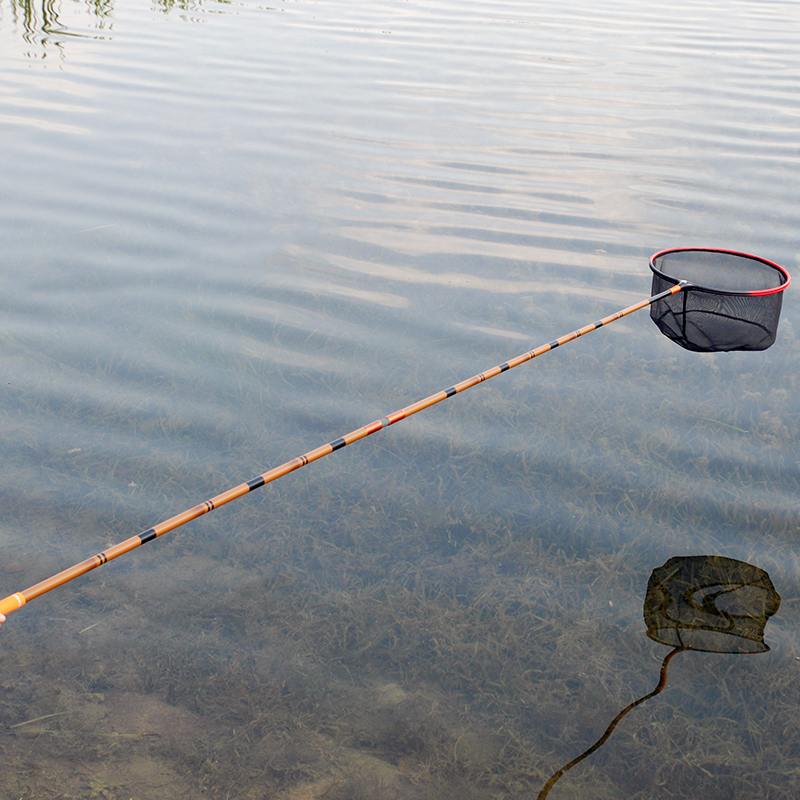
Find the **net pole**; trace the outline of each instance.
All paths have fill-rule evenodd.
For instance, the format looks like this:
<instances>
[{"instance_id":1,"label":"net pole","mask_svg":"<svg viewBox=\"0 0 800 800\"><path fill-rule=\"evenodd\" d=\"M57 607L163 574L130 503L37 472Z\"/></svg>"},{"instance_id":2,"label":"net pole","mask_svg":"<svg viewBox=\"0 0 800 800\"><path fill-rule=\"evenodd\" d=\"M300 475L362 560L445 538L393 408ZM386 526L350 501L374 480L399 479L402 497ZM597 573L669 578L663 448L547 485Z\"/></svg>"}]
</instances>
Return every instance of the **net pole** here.
<instances>
[{"instance_id":1,"label":"net pole","mask_svg":"<svg viewBox=\"0 0 800 800\"><path fill-rule=\"evenodd\" d=\"M22 591L16 592L0 600L0 613L7 615L17 610L30 601L171 531L290 473L447 399L485 381L646 307L687 287L687 282L681 282L673 287L516 357L435 394L429 396L304 454L160 523L64 570Z\"/></svg>"}]
</instances>

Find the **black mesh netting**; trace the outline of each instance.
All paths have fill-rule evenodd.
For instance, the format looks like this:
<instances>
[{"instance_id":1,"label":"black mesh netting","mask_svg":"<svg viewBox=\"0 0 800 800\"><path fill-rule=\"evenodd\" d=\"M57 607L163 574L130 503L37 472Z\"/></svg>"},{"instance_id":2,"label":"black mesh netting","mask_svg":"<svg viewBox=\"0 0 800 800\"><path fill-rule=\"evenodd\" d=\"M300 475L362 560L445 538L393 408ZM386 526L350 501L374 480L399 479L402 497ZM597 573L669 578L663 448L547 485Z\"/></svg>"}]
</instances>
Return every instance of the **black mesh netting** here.
<instances>
[{"instance_id":1,"label":"black mesh netting","mask_svg":"<svg viewBox=\"0 0 800 800\"><path fill-rule=\"evenodd\" d=\"M651 318L666 336L687 349L699 352L742 350L756 351L766 349L774 343L782 305L783 289L788 285L789 276L781 267L754 256L717 250L687 248L662 252L652 257L650 266L653 273L652 294L658 294L685 280L692 285L678 293L657 301L651 305Z\"/></svg>"}]
</instances>

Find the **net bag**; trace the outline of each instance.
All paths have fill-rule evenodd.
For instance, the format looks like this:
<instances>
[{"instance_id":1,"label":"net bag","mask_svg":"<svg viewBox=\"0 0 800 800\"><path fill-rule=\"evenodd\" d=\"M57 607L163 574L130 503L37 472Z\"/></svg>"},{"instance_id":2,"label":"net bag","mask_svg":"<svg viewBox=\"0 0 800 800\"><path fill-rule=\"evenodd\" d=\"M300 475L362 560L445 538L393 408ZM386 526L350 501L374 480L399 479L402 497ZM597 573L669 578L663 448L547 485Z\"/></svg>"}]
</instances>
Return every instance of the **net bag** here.
<instances>
[{"instance_id":1,"label":"net bag","mask_svg":"<svg viewBox=\"0 0 800 800\"><path fill-rule=\"evenodd\" d=\"M755 653L768 651L769 647L764 641L764 629L769 617L778 610L780 599L766 571L748 563L720 556L673 557L653 572L649 581L643 610L648 637L660 643L683 649L722 653Z\"/></svg>"},{"instance_id":2,"label":"net bag","mask_svg":"<svg viewBox=\"0 0 800 800\"><path fill-rule=\"evenodd\" d=\"M712 352L742 350L757 351L766 349L774 343L780 315L783 293L790 283L790 275L781 266L756 256L725 250L698 248L682 248L662 251L650 257L650 267L653 274L652 295L656 295L682 282L688 283L682 291L654 302L651 306L651 317L662 333L686 349L697 352Z\"/></svg>"}]
</instances>

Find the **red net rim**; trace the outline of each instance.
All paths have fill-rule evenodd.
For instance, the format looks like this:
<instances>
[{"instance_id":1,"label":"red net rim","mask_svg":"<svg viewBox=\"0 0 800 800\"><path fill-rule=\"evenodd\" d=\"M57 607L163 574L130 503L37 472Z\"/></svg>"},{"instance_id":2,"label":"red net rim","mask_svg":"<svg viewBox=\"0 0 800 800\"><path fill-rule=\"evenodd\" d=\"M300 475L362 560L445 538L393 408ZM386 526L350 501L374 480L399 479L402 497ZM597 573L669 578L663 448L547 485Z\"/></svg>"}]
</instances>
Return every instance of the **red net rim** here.
<instances>
[{"instance_id":1,"label":"red net rim","mask_svg":"<svg viewBox=\"0 0 800 800\"><path fill-rule=\"evenodd\" d=\"M784 278L783 283L777 287L764 290L742 291L726 291L711 289L700 285L690 284L700 290L712 291L719 294L754 296L764 296L779 293L785 290L791 284L791 277L787 270L781 266L764 258L743 252L717 248L693 247L683 247L666 249L658 252L651 256L649 265L652 271L664 279L673 283L679 283L677 279L659 270L655 265L656 259L672 253L685 252L702 252L719 253L741 257L760 262L778 271Z\"/></svg>"}]
</instances>

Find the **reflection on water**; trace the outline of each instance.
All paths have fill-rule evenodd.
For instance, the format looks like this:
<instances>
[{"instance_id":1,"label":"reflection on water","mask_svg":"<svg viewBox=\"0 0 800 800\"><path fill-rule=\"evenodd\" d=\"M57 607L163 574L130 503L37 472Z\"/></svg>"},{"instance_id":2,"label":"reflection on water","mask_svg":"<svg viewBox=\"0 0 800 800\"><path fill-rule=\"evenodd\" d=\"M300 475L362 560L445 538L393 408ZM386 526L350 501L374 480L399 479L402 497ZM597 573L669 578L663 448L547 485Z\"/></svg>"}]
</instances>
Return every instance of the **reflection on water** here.
<instances>
[{"instance_id":1,"label":"reflection on water","mask_svg":"<svg viewBox=\"0 0 800 800\"><path fill-rule=\"evenodd\" d=\"M674 558L653 573L648 586L644 613L648 636L658 642L683 650L731 653L758 653L770 650L764 641L764 629L768 619L777 612L781 600L766 572L750 564L722 557L703 556Z\"/></svg>"},{"instance_id":2,"label":"reflection on water","mask_svg":"<svg viewBox=\"0 0 800 800\"><path fill-rule=\"evenodd\" d=\"M37 58L46 57L50 45L58 49L62 57L66 55L65 47L70 38L105 39L112 35L115 12L113 0L69 0L65 3L56 0L7 0L9 14L14 25L19 27L26 43L39 46L40 50L29 50L24 54L28 57ZM172 12L199 13L208 5L215 7L230 5L229 0L214 0L204 5L203 0L152 0L152 8L165 14Z\"/></svg>"},{"instance_id":3,"label":"reflection on water","mask_svg":"<svg viewBox=\"0 0 800 800\"><path fill-rule=\"evenodd\" d=\"M55 0L9 0L9 10L14 24L20 27L24 39L27 43L40 45L42 54L46 56L48 45L53 45L61 50L68 37L89 38L103 38L111 31L113 6L111 0L85 0L81 2L74 1L65 5ZM35 51L29 51L26 55L36 58ZM76 11L79 19L76 25Z\"/></svg>"},{"instance_id":4,"label":"reflection on water","mask_svg":"<svg viewBox=\"0 0 800 800\"><path fill-rule=\"evenodd\" d=\"M673 647L662 663L659 681L654 690L629 704L617 714L598 741L551 776L538 795L538 800L544 800L555 784L565 773L604 745L620 721L634 708L661 693L666 686L668 665L673 657L684 650L739 654L764 652L770 650L763 637L767 620L779 609L780 599L767 573L751 564L717 556L672 557L663 567L653 571L648 584L644 613L648 637Z\"/></svg>"},{"instance_id":5,"label":"reflection on water","mask_svg":"<svg viewBox=\"0 0 800 800\"><path fill-rule=\"evenodd\" d=\"M47 35L36 5L26 43L23 7L0 0L0 261L0 597L17 590L343 433L647 296L649 256L658 249L696 244L751 251L796 270L796 21L780 2L741 2L724 15L696 4L483 3L307 2L160 6L128 0L99 17L92 6L63 1L49 18ZM664 646L645 637L641 613L647 574L676 553L706 553L756 564L770 573L784 600L768 628L770 653L750 659L697 651L675 660L660 698L628 715L601 752L562 775L549 798L797 797L798 517L798 313L789 289L776 344L764 353L690 354L662 337L644 313L634 315L322 460L37 600L11 615L0 633L0 792L14 797L419 799L535 797L554 769L595 743L619 710L651 690Z\"/></svg>"}]
</instances>

